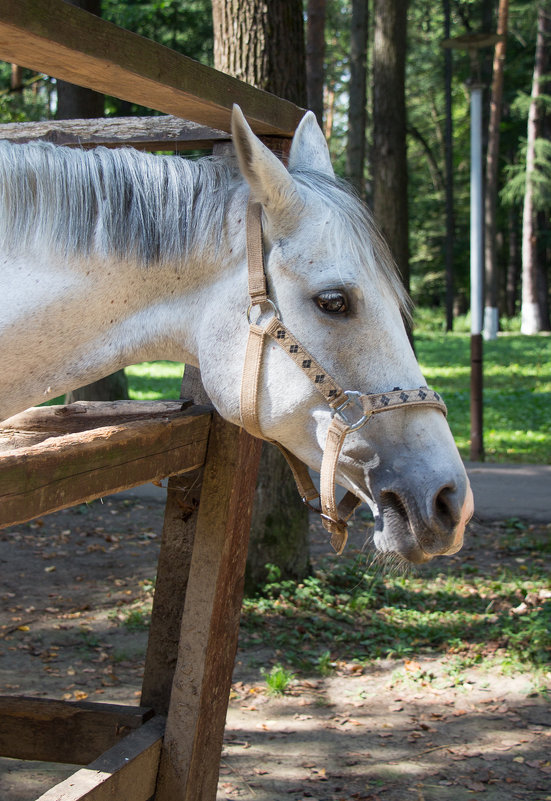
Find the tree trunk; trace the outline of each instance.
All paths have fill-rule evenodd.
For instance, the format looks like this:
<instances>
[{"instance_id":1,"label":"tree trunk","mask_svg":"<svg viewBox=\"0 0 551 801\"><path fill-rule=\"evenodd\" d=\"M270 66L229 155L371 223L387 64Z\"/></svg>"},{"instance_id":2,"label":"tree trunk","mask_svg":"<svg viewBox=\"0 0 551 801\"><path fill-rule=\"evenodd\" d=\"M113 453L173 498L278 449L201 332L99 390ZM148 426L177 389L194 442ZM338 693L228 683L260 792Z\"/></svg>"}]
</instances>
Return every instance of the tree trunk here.
<instances>
[{"instance_id":1,"label":"tree trunk","mask_svg":"<svg viewBox=\"0 0 551 801\"><path fill-rule=\"evenodd\" d=\"M10 88L12 92L21 92L23 89L22 73L22 69L19 65L11 63L11 67Z\"/></svg>"},{"instance_id":2,"label":"tree trunk","mask_svg":"<svg viewBox=\"0 0 551 801\"><path fill-rule=\"evenodd\" d=\"M551 327L549 300L549 282L548 278L549 268L549 249L548 244L550 231L549 216L546 211L540 210L537 215L538 225L538 231L541 235L539 244L537 264L537 286L538 300L540 309L541 331L549 331Z\"/></svg>"},{"instance_id":3,"label":"tree trunk","mask_svg":"<svg viewBox=\"0 0 551 801\"><path fill-rule=\"evenodd\" d=\"M213 0L214 48L215 67L223 72L302 106L307 104L304 29L302 7L302 0L272 0L268 3L260 0Z\"/></svg>"},{"instance_id":4,"label":"tree trunk","mask_svg":"<svg viewBox=\"0 0 551 801\"><path fill-rule=\"evenodd\" d=\"M405 286L409 291L409 259L408 224L406 123L405 88L405 67L407 16L407 0L374 0L373 95L373 198L374 216L390 247Z\"/></svg>"},{"instance_id":5,"label":"tree trunk","mask_svg":"<svg viewBox=\"0 0 551 801\"><path fill-rule=\"evenodd\" d=\"M535 144L538 134L540 121L538 103L543 89L542 80L545 73L548 45L547 40L550 28L549 18L547 14L547 3L541 3L538 10L536 50L531 99L528 120L526 162L526 185L523 212L522 247L522 288L521 333L526 334L535 334L542 330L543 323L542 312L538 295L538 261L537 238L537 220L532 183L535 170Z\"/></svg>"},{"instance_id":6,"label":"tree trunk","mask_svg":"<svg viewBox=\"0 0 551 801\"><path fill-rule=\"evenodd\" d=\"M450 333L453 329L454 309L454 285L453 252L455 229L454 209L453 130L452 103L452 48L443 49L444 57L445 124L444 144L445 150L445 199L446 221L445 248L446 304L446 331ZM450 0L443 0L444 22L444 40L450 39L451 31L451 19Z\"/></svg>"},{"instance_id":7,"label":"tree trunk","mask_svg":"<svg viewBox=\"0 0 551 801\"><path fill-rule=\"evenodd\" d=\"M308 108L315 113L319 125L323 130L323 104L325 39L326 0L308 0L307 7L307 31L306 54L307 92Z\"/></svg>"},{"instance_id":8,"label":"tree trunk","mask_svg":"<svg viewBox=\"0 0 551 801\"><path fill-rule=\"evenodd\" d=\"M500 0L499 4L497 33L504 39L496 43L494 56L490 106L490 117L488 129L488 143L486 163L485 220L484 248L485 252L485 294L484 338L489 340L497 338L499 317L498 312L498 297L499 287L496 245L496 214L499 168L499 150L503 89L503 79L508 23L508 0Z\"/></svg>"},{"instance_id":9,"label":"tree trunk","mask_svg":"<svg viewBox=\"0 0 551 801\"><path fill-rule=\"evenodd\" d=\"M111 401L128 399L128 382L124 370L120 370L104 378L67 393L64 400L66 404L81 400L94 401Z\"/></svg>"},{"instance_id":10,"label":"tree trunk","mask_svg":"<svg viewBox=\"0 0 551 801\"><path fill-rule=\"evenodd\" d=\"M84 87L79 86L57 79L57 104L56 119L98 118L104 116L104 95ZM101 0L69 0L70 3L98 16L101 16Z\"/></svg>"},{"instance_id":11,"label":"tree trunk","mask_svg":"<svg viewBox=\"0 0 551 801\"><path fill-rule=\"evenodd\" d=\"M306 105L306 72L302 4L301 0L273 0L268 4L259 0L213 0L214 43L215 67L300 105ZM254 507L247 570L247 586L249 590L265 581L267 575L266 564L275 564L280 570L283 577L298 579L304 577L309 571L308 530L308 512L298 495L292 475L283 457L274 446L264 443ZM183 392L187 395L186 376L195 372L186 367Z\"/></svg>"},{"instance_id":12,"label":"tree trunk","mask_svg":"<svg viewBox=\"0 0 551 801\"><path fill-rule=\"evenodd\" d=\"M368 0L353 0L350 39L350 71L348 125L348 134L346 154L346 175L361 197L365 197L365 184L364 173L366 146L366 118L367 49L368 27Z\"/></svg>"},{"instance_id":13,"label":"tree trunk","mask_svg":"<svg viewBox=\"0 0 551 801\"><path fill-rule=\"evenodd\" d=\"M516 314L518 281L520 272L519 267L518 224L518 217L516 208L511 205L508 212L508 219L507 223L508 231L508 256L505 295L506 312L508 317L512 317Z\"/></svg>"}]
</instances>

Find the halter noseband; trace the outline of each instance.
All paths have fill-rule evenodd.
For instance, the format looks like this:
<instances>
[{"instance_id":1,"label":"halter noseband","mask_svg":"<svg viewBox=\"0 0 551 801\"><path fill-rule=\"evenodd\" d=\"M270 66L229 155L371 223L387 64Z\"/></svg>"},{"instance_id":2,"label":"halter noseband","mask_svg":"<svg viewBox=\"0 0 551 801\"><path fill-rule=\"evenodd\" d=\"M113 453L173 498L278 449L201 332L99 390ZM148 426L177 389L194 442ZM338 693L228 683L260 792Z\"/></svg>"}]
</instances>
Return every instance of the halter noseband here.
<instances>
[{"instance_id":1,"label":"halter noseband","mask_svg":"<svg viewBox=\"0 0 551 801\"><path fill-rule=\"evenodd\" d=\"M324 528L331 534L331 544L339 555L347 541L347 522L361 501L349 490L338 505L335 498L336 472L340 453L347 435L365 425L373 415L403 406L431 406L447 414L447 408L438 393L426 387L410 390L400 389L378 394L362 394L356 391L343 390L323 369L285 326L274 303L268 296L265 271L260 203L248 202L246 230L250 304L247 313L249 332L241 387L240 408L242 426L251 434L275 444L284 455L292 471L301 497L309 507L320 514ZM265 338L270 338L280 346L306 374L331 407L332 415L322 460L319 494L312 481L306 465L279 443L264 437L258 419L258 388ZM263 328L251 320L252 307L268 304L275 314ZM361 418L355 422L348 421L345 411L353 403L361 410ZM321 509L315 509L310 503L320 496Z\"/></svg>"}]
</instances>

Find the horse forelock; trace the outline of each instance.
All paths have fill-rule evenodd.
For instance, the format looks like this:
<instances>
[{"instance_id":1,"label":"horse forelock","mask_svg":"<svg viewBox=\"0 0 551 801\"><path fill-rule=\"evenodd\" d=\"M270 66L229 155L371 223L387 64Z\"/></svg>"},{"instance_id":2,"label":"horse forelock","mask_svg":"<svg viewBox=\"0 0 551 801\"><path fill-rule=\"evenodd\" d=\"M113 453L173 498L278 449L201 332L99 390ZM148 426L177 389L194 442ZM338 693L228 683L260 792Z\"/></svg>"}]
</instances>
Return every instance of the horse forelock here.
<instances>
[{"instance_id":1,"label":"horse forelock","mask_svg":"<svg viewBox=\"0 0 551 801\"><path fill-rule=\"evenodd\" d=\"M411 312L411 302L402 282L394 259L368 208L359 198L352 187L344 181L317 171L301 167L290 170L299 185L311 192L330 208L333 236L342 253L345 249L365 271L369 280L376 283L381 291L394 299L398 304L405 317L409 319Z\"/></svg>"},{"instance_id":2,"label":"horse forelock","mask_svg":"<svg viewBox=\"0 0 551 801\"><path fill-rule=\"evenodd\" d=\"M211 158L193 160L170 156L153 156L129 148L109 149L101 147L85 151L38 142L20 146L0 141L0 238L4 249L45 249L64 255L114 257L147 265L153 263L180 263L209 239L211 246L220 241L230 190L236 179L236 170L228 160Z\"/></svg>"}]
</instances>

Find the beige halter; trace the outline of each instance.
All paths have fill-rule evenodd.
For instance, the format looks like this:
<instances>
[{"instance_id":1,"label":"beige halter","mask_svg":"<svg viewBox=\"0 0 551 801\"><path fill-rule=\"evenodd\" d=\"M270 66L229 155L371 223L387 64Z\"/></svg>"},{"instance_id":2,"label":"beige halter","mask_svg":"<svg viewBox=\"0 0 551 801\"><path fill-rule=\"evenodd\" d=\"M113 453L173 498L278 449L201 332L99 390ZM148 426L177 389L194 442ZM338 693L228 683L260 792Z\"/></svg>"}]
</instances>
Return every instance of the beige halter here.
<instances>
[{"instance_id":1,"label":"beige halter","mask_svg":"<svg viewBox=\"0 0 551 801\"><path fill-rule=\"evenodd\" d=\"M250 201L248 205L246 226L250 305L248 309L249 333L241 389L240 408L242 425L252 435L274 443L284 455L292 471L302 500L312 509L311 502L320 496L321 509L313 509L321 515L323 527L331 534L331 544L339 555L347 541L347 522L361 501L352 492L347 492L338 506L335 499L335 482L338 460L346 435L368 423L372 415L406 405L435 407L446 415L447 409L439 394L426 387L410 390L400 389L378 394L365 395L355 391L345 391L323 369L298 341L282 322L277 307L268 296L265 273L261 213L261 205ZM307 375L332 409L333 413L327 436L320 473L320 493L316 490L305 464L280 444L265 437L261 431L258 419L258 388L264 343L267 337L280 345ZM253 306L269 305L275 314L264 327L250 320ZM345 408L354 403L363 413L357 422L350 422L345 415Z\"/></svg>"}]
</instances>

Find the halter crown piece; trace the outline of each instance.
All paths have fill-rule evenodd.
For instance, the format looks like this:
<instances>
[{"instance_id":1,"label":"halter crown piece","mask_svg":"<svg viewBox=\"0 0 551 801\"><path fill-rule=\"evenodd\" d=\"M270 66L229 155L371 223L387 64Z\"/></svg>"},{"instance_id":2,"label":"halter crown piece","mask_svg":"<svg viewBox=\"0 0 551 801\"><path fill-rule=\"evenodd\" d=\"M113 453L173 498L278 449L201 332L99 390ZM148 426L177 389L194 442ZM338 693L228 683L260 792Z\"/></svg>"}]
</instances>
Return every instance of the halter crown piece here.
<instances>
[{"instance_id":1,"label":"halter crown piece","mask_svg":"<svg viewBox=\"0 0 551 801\"><path fill-rule=\"evenodd\" d=\"M335 480L339 456L347 435L367 423L372 415L404 406L430 406L438 409L447 415L447 408L438 393L426 387L409 390L400 389L378 394L362 394L356 391L345 391L317 362L286 327L280 318L278 309L268 295L265 271L262 233L261 204L248 201L246 230L250 305L247 312L249 331L241 388L240 409L242 426L252 435L275 444L284 455L292 471L301 497L309 507L320 514L324 528L331 534L331 544L338 555L343 551L347 538L347 522L361 501L350 490L337 505L335 497ZM327 436L320 473L320 493L316 490L306 465L279 443L265 437L260 428L258 417L259 376L266 337L276 342L306 374L331 408L332 417ZM252 307L269 305L275 314L264 327L251 320ZM362 417L356 422L349 422L344 411L352 403L361 409ZM316 509L310 504L319 496L321 509Z\"/></svg>"}]
</instances>

